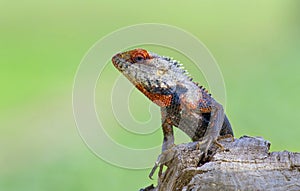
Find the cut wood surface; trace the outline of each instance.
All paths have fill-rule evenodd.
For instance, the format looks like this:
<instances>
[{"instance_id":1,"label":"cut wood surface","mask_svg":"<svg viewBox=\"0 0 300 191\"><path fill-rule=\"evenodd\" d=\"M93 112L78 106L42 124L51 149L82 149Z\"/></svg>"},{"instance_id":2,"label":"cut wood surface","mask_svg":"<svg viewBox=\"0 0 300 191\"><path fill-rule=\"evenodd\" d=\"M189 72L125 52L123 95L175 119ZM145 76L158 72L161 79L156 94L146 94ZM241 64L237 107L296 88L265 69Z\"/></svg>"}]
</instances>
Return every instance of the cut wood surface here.
<instances>
[{"instance_id":1,"label":"cut wood surface","mask_svg":"<svg viewBox=\"0 0 300 191\"><path fill-rule=\"evenodd\" d=\"M178 190L189 191L212 190L280 190L289 191L291 190L300 191L300 153L295 153L286 151L278 152L269 152L270 144L269 142L260 137L252 137L244 136L238 139L224 138L218 141L226 148L223 151L219 148L215 146L210 150L210 159L205 162L198 161L201 155L200 151L196 149L196 143L179 144L175 148L176 153L174 159L168 162L166 171L158 179L158 183L156 187L152 185L140 190L143 191L173 191Z\"/></svg>"}]
</instances>

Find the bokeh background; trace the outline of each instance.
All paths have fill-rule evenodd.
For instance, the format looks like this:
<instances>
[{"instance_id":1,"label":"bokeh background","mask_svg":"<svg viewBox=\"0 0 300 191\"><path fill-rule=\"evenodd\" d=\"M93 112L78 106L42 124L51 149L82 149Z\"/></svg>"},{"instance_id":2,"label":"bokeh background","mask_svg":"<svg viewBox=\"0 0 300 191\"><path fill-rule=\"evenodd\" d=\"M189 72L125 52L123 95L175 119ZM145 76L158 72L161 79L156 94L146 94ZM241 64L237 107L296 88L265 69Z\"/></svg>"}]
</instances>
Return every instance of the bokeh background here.
<instances>
[{"instance_id":1,"label":"bokeh background","mask_svg":"<svg viewBox=\"0 0 300 191\"><path fill-rule=\"evenodd\" d=\"M72 111L72 86L77 67L86 52L95 42L111 32L129 25L148 22L169 24L182 28L196 36L205 44L215 57L223 74L227 90L226 111L230 119L237 137L244 135L261 136L272 142L271 150L300 151L299 135L300 131L299 125L300 107L299 97L300 89L300 53L300 1L292 0L212 1L171 1L167 0L139 1L56 1L13 1L1 0L0 5L0 131L0 191L21 190L135 190L155 182L148 179L149 169L139 170L125 169L110 165L97 157L89 150L80 137L75 124ZM150 113L145 109L151 103L137 91L133 91L131 101L140 103L141 108L132 103L132 114L142 120L147 120ZM135 142L134 137L124 138L116 131L111 131L111 136L123 144L146 146L155 142L160 143L162 136L159 130L151 141L151 139ZM110 63L106 71L107 80L117 78L119 74ZM202 80L197 70L190 70L190 74L198 79ZM111 115L111 129L115 124L115 119ZM186 68L193 67L186 63Z\"/></svg>"}]
</instances>

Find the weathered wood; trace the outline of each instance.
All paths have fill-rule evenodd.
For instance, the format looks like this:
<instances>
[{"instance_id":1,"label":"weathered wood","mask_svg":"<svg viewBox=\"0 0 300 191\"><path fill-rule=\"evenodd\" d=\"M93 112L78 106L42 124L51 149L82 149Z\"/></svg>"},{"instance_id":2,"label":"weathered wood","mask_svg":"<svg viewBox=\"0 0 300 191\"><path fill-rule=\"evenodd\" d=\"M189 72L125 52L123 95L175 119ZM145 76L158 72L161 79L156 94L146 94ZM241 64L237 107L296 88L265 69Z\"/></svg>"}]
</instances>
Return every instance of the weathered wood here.
<instances>
[{"instance_id":1,"label":"weathered wood","mask_svg":"<svg viewBox=\"0 0 300 191\"><path fill-rule=\"evenodd\" d=\"M238 139L224 138L219 141L225 148L224 152L216 146L211 149L210 158L207 162L199 163L200 151L196 149L196 144L192 143L182 144L175 147L176 153L174 159L167 164L168 168L158 180L158 184L155 188L150 186L140 190L155 191L171 191L180 190L185 191L220 190L285 190L283 191L291 190L300 191L300 153L294 153L286 151L269 153L270 143L262 138L258 137L250 137L244 136Z\"/></svg>"}]
</instances>

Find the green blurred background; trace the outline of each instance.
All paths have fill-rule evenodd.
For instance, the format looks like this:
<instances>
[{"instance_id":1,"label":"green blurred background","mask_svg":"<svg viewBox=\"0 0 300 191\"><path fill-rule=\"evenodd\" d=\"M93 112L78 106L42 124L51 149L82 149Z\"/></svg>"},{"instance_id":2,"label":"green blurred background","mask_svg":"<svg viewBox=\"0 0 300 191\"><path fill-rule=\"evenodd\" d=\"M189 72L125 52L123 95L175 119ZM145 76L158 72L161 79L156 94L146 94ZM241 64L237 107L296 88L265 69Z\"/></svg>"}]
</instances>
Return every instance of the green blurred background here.
<instances>
[{"instance_id":1,"label":"green blurred background","mask_svg":"<svg viewBox=\"0 0 300 191\"><path fill-rule=\"evenodd\" d=\"M187 30L199 38L209 49L217 60L224 76L227 94L227 104L226 111L230 118L237 137L244 135L261 136L272 142L271 150L281 150L300 151L299 134L300 103L298 98L300 91L300 53L300 1L294 0L212 1L171 1L167 0L139 1L26 1L14 1L0 0L0 85L1 89L0 100L0 191L15 190L137 190L153 182L148 179L149 169L141 170L129 170L113 166L96 157L84 144L77 131L72 112L72 86L77 67L86 52L94 43L105 35L119 28L139 23L149 22L170 24ZM149 115L148 111L136 112L140 109L133 105L132 111L142 119ZM110 64L107 70L111 79L120 75ZM143 143L150 146L152 141L160 142L162 134L158 131L155 140L148 139ZM147 99L137 92L132 92L138 100L147 103ZM115 132L121 143L134 142L132 138L125 140ZM192 70L191 75L199 75ZM114 119L110 119L113 125ZM144 145L139 141L138 145Z\"/></svg>"}]
</instances>

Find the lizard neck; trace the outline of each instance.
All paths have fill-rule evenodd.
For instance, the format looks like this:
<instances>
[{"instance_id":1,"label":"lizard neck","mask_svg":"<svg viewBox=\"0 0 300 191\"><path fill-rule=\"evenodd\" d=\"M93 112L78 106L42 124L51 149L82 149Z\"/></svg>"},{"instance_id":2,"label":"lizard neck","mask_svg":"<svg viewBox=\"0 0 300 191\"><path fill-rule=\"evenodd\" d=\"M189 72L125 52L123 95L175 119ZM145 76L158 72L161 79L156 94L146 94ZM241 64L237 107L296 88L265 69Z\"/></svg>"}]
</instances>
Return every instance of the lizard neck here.
<instances>
[{"instance_id":1,"label":"lizard neck","mask_svg":"<svg viewBox=\"0 0 300 191\"><path fill-rule=\"evenodd\" d=\"M136 88L138 89L154 103L161 107L166 107L171 105L172 101L173 95L169 94L170 95L165 95L157 93L152 93L146 90L147 89L142 86L143 85L138 84L137 86L136 84Z\"/></svg>"}]
</instances>

